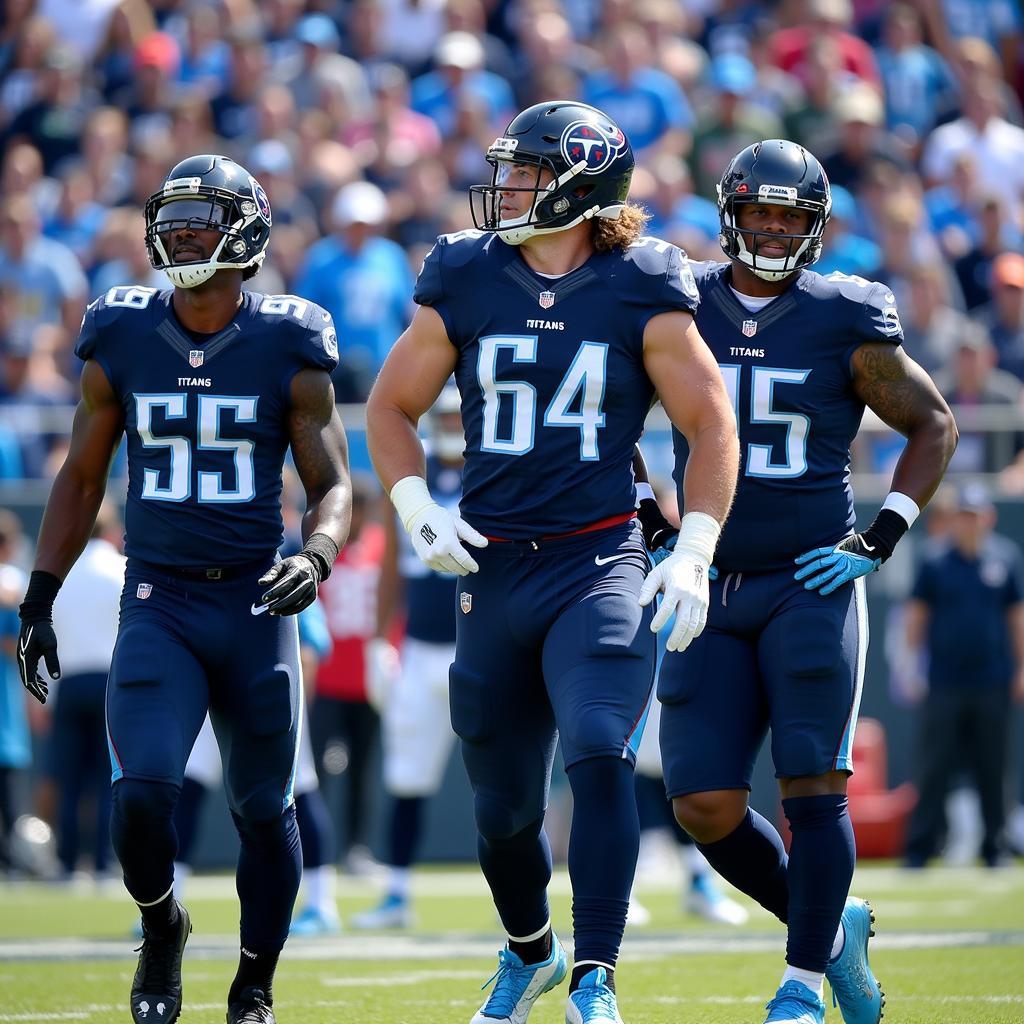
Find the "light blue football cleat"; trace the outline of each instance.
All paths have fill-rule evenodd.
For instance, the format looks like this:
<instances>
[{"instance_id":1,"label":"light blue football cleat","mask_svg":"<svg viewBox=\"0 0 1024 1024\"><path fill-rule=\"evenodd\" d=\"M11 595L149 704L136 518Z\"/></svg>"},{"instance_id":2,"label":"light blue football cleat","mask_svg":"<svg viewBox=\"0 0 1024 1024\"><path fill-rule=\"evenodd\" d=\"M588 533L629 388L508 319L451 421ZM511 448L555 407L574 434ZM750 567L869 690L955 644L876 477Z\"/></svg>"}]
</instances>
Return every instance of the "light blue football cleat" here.
<instances>
[{"instance_id":1,"label":"light blue football cleat","mask_svg":"<svg viewBox=\"0 0 1024 1024\"><path fill-rule=\"evenodd\" d=\"M312 937L338 934L341 930L341 925L337 913L329 914L313 906L305 906L292 920L289 931L290 936L301 937Z\"/></svg>"},{"instance_id":2,"label":"light blue football cleat","mask_svg":"<svg viewBox=\"0 0 1024 1024\"><path fill-rule=\"evenodd\" d=\"M781 986L774 997L767 1005L768 1014L764 1024L825 1024L825 1005L814 992L801 982L791 979Z\"/></svg>"},{"instance_id":3,"label":"light blue football cleat","mask_svg":"<svg viewBox=\"0 0 1024 1024\"><path fill-rule=\"evenodd\" d=\"M414 925L414 915L408 899L396 893L389 893L375 907L354 915L350 920L351 927L358 930L397 929L408 929Z\"/></svg>"},{"instance_id":4,"label":"light blue football cleat","mask_svg":"<svg viewBox=\"0 0 1024 1024\"><path fill-rule=\"evenodd\" d=\"M566 1024L624 1024L618 1012L615 992L606 984L607 976L605 968L599 966L582 977L577 988L568 998L565 1017Z\"/></svg>"},{"instance_id":5,"label":"light blue football cleat","mask_svg":"<svg viewBox=\"0 0 1024 1024\"><path fill-rule=\"evenodd\" d=\"M870 968L868 956L868 940L874 933L874 914L868 901L849 896L841 918L845 934L843 947L837 957L826 966L825 976L831 987L834 1005L838 1005L845 1024L878 1024L883 1015L884 995Z\"/></svg>"},{"instance_id":6,"label":"light blue football cleat","mask_svg":"<svg viewBox=\"0 0 1024 1024\"><path fill-rule=\"evenodd\" d=\"M498 954L499 962L498 970L482 987L486 988L493 980L494 987L487 1001L472 1018L471 1024L524 1024L533 1005L540 995L554 988L563 981L567 973L567 960L565 951L552 933L552 951L548 959L538 964L525 965L519 956L507 949L500 950Z\"/></svg>"}]
</instances>

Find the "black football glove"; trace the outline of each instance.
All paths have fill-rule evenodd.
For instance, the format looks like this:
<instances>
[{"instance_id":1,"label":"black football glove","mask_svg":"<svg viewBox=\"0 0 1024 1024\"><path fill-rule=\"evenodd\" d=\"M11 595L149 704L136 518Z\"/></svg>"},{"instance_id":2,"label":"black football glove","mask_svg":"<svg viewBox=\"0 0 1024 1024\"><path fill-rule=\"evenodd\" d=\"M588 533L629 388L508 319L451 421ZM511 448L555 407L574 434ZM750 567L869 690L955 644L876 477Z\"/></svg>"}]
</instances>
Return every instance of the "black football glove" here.
<instances>
[{"instance_id":1,"label":"black football glove","mask_svg":"<svg viewBox=\"0 0 1024 1024\"><path fill-rule=\"evenodd\" d=\"M309 539L301 552L284 559L275 565L259 579L259 585L270 587L262 596L263 609L273 615L291 615L299 613L314 602L320 582L328 577L338 554L338 548L332 539L321 533L314 533Z\"/></svg>"},{"instance_id":2,"label":"black football glove","mask_svg":"<svg viewBox=\"0 0 1024 1024\"><path fill-rule=\"evenodd\" d=\"M642 498L637 509L637 517L641 526L646 548L652 554L666 547L670 548L678 534L678 528L672 525L663 514L656 500L649 498Z\"/></svg>"},{"instance_id":3,"label":"black football glove","mask_svg":"<svg viewBox=\"0 0 1024 1024\"><path fill-rule=\"evenodd\" d=\"M52 606L62 582L57 577L49 573L33 570L25 599L19 609L21 623L17 644L16 656L21 680L26 689L43 705L47 700L49 681L38 672L40 657L44 660L49 675L55 680L60 678L61 671L57 654L57 639L52 624Z\"/></svg>"},{"instance_id":4,"label":"black football glove","mask_svg":"<svg viewBox=\"0 0 1024 1024\"><path fill-rule=\"evenodd\" d=\"M272 615L289 615L296 614L312 604L316 597L320 576L318 566L307 555L297 554L286 558L276 564L257 581L262 586L270 586L263 594L261 600L266 610Z\"/></svg>"}]
</instances>

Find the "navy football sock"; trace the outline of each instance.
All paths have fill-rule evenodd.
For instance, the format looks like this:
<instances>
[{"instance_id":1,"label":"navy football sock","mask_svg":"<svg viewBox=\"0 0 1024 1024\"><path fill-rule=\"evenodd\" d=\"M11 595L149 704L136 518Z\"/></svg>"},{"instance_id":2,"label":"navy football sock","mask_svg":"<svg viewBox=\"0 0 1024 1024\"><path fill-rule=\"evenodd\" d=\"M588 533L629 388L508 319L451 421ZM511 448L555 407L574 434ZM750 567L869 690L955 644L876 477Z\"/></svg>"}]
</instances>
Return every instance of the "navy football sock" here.
<instances>
[{"instance_id":1,"label":"navy football sock","mask_svg":"<svg viewBox=\"0 0 1024 1024\"><path fill-rule=\"evenodd\" d=\"M632 767L626 759L604 756L575 763L567 772L573 795L573 814L568 853L568 867L573 893L573 914L576 962L592 961L614 969L623 933L639 846L639 827Z\"/></svg>"},{"instance_id":2,"label":"navy football sock","mask_svg":"<svg viewBox=\"0 0 1024 1024\"><path fill-rule=\"evenodd\" d=\"M173 877L173 864L177 851L177 838L173 822L174 808L180 791L177 785L122 778L114 784L112 794L111 836L114 849L122 867L126 888L133 899L140 904L154 904L170 893ZM165 920L169 912L165 909L153 913Z\"/></svg>"},{"instance_id":3,"label":"navy football sock","mask_svg":"<svg viewBox=\"0 0 1024 1024\"><path fill-rule=\"evenodd\" d=\"M828 962L852 880L856 857L854 836L845 794L787 798L781 802L792 832L789 872L789 927L786 962L793 967L823 973Z\"/></svg>"},{"instance_id":4,"label":"navy football sock","mask_svg":"<svg viewBox=\"0 0 1024 1024\"><path fill-rule=\"evenodd\" d=\"M183 781L173 819L178 841L178 848L175 860L180 863L189 864L191 860L191 854L197 830L198 822L207 793L206 787L196 780L186 777Z\"/></svg>"},{"instance_id":5,"label":"navy football sock","mask_svg":"<svg viewBox=\"0 0 1024 1024\"><path fill-rule=\"evenodd\" d=\"M284 945L301 876L301 846L293 805L269 823L249 821L233 813L241 842L236 877L236 883L241 909L240 937L243 949L251 953L278 953Z\"/></svg>"},{"instance_id":6,"label":"navy football sock","mask_svg":"<svg viewBox=\"0 0 1024 1024\"><path fill-rule=\"evenodd\" d=\"M547 890L552 868L551 852L547 837L542 828L543 818L538 818L516 834L508 837L478 835L478 855L481 868L490 888L498 914L509 935L523 938L534 935L550 921Z\"/></svg>"},{"instance_id":7,"label":"navy football sock","mask_svg":"<svg viewBox=\"0 0 1024 1024\"><path fill-rule=\"evenodd\" d=\"M393 802L389 840L389 865L398 868L408 868L413 863L418 846L421 830L422 811L427 799L421 796L408 796L406 797L395 797Z\"/></svg>"},{"instance_id":8,"label":"navy football sock","mask_svg":"<svg viewBox=\"0 0 1024 1024\"><path fill-rule=\"evenodd\" d=\"M769 821L748 807L746 816L730 834L712 843L696 845L719 874L738 889L754 899L763 907L785 923L788 917L789 891L787 880L787 856L783 842L779 834Z\"/></svg>"},{"instance_id":9,"label":"navy football sock","mask_svg":"<svg viewBox=\"0 0 1024 1024\"><path fill-rule=\"evenodd\" d=\"M319 789L315 789L295 796L295 814L301 842L302 862L304 868L311 869L334 863L334 839L333 824L328 810Z\"/></svg>"}]
</instances>

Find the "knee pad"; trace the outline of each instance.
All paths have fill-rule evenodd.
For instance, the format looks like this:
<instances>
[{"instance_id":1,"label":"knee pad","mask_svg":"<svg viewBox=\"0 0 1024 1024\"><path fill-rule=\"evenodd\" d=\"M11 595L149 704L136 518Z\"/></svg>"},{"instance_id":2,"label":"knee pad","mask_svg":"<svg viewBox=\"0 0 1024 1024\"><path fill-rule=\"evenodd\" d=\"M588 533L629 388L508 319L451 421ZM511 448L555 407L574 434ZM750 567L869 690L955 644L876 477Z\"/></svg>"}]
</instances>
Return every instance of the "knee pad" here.
<instances>
[{"instance_id":1,"label":"knee pad","mask_svg":"<svg viewBox=\"0 0 1024 1024\"><path fill-rule=\"evenodd\" d=\"M144 829L152 823L172 820L181 788L174 784L127 778L122 778L112 788L112 818L128 829Z\"/></svg>"},{"instance_id":2,"label":"knee pad","mask_svg":"<svg viewBox=\"0 0 1024 1024\"><path fill-rule=\"evenodd\" d=\"M295 808L292 804L282 813L271 819L254 819L232 812L232 817L242 841L251 847L260 847L268 849L286 848L299 841Z\"/></svg>"},{"instance_id":3,"label":"knee pad","mask_svg":"<svg viewBox=\"0 0 1024 1024\"><path fill-rule=\"evenodd\" d=\"M539 834L543 823L543 813L538 816L526 810L513 808L491 795L484 792L478 792L475 797L474 806L477 829L480 836L489 843L499 843L522 837L532 840Z\"/></svg>"}]
</instances>

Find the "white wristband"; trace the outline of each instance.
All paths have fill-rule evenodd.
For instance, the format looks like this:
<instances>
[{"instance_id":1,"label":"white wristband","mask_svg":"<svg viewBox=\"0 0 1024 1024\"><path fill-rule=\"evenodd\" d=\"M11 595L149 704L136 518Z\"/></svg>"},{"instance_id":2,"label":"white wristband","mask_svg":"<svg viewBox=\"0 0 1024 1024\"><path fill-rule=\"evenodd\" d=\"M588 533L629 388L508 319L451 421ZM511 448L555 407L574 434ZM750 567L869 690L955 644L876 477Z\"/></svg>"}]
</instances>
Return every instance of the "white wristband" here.
<instances>
[{"instance_id":1,"label":"white wristband","mask_svg":"<svg viewBox=\"0 0 1024 1024\"><path fill-rule=\"evenodd\" d=\"M903 493L894 491L889 493L882 505L882 509L889 509L897 513L906 521L909 529L914 523L920 514L920 508L913 499Z\"/></svg>"},{"instance_id":2,"label":"white wristband","mask_svg":"<svg viewBox=\"0 0 1024 1024\"><path fill-rule=\"evenodd\" d=\"M409 532L412 521L423 509L435 503L429 492L425 479L419 476L411 475L401 479L391 488L390 499L405 529Z\"/></svg>"},{"instance_id":3,"label":"white wristband","mask_svg":"<svg viewBox=\"0 0 1024 1024\"><path fill-rule=\"evenodd\" d=\"M719 522L708 514L700 512L690 512L683 516L677 541L674 550L678 552L683 550L701 557L709 566L712 562L721 530Z\"/></svg>"},{"instance_id":4,"label":"white wristband","mask_svg":"<svg viewBox=\"0 0 1024 1024\"><path fill-rule=\"evenodd\" d=\"M636 502L638 508L640 501L645 499L656 500L654 492L649 482L641 481L635 482Z\"/></svg>"}]
</instances>

